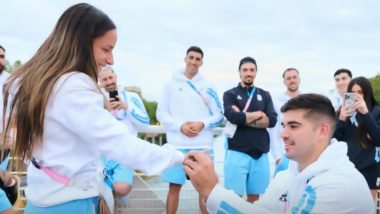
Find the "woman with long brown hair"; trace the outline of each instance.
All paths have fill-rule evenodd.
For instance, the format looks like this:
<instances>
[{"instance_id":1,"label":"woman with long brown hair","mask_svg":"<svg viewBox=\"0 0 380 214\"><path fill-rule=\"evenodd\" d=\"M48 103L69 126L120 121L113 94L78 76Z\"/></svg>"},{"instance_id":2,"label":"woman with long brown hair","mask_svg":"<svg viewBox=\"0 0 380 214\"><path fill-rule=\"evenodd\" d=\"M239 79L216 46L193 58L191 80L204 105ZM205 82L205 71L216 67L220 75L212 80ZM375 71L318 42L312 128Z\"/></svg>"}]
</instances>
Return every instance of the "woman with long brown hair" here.
<instances>
[{"instance_id":1,"label":"woman with long brown hair","mask_svg":"<svg viewBox=\"0 0 380 214\"><path fill-rule=\"evenodd\" d=\"M337 140L347 142L348 148L348 156L355 166L364 176L368 184L374 199L376 198L377 192L380 187L380 182L379 163L380 159L378 151L376 147L380 147L380 108L375 99L372 87L370 81L364 77L358 77L351 80L346 91L355 93L354 100L352 107L351 107L345 102L337 113L339 118L334 136Z\"/></svg>"},{"instance_id":2,"label":"woman with long brown hair","mask_svg":"<svg viewBox=\"0 0 380 214\"><path fill-rule=\"evenodd\" d=\"M99 172L100 156L107 156L132 169L140 169L149 174L155 174L172 165L183 162L185 156L171 148L164 148L148 143L129 134L125 126L114 119L110 113L104 108L104 98L97 84L98 72L102 66L113 63L113 56L112 52L117 40L116 27L110 18L100 10L88 4L78 4L67 9L59 19L53 31L31 59L12 74L5 87L4 114L8 117L4 124L6 133L10 133L11 125L16 128L14 147L14 156L20 157L22 161L28 163L26 193L28 201L25 213L94 213L100 191L99 184L103 182Z\"/></svg>"}]
</instances>

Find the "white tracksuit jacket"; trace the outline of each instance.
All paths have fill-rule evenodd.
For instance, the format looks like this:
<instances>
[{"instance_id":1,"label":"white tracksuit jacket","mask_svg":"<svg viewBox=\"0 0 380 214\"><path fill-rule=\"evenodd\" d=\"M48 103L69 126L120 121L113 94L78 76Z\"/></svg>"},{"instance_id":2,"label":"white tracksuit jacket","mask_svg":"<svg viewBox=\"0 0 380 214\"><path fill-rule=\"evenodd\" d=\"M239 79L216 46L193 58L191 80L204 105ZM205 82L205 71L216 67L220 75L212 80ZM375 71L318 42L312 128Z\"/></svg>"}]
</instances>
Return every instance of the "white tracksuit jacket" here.
<instances>
[{"instance_id":1,"label":"white tracksuit jacket","mask_svg":"<svg viewBox=\"0 0 380 214\"><path fill-rule=\"evenodd\" d=\"M168 143L172 144L178 149L212 148L213 136L212 128L218 127L223 120L222 107L215 89L207 80L202 77L199 73L192 78L191 82L203 96L206 99L207 105L202 100L201 96L192 88L188 82L189 80L184 75L182 70L174 72L171 80L165 85L157 110L157 119L163 124L166 129ZM204 128L197 136L189 138L180 132L180 128L183 123L188 121L200 121L204 123Z\"/></svg>"},{"instance_id":2,"label":"white tracksuit jacket","mask_svg":"<svg viewBox=\"0 0 380 214\"><path fill-rule=\"evenodd\" d=\"M44 124L43 145L33 151L33 157L43 161L44 166L49 167L59 174L64 175L76 181L87 181L90 187L86 190L73 186L66 186L52 179L43 171L29 164L27 170L27 184L26 193L28 200L37 206L46 207L78 199L90 198L99 195L99 185L102 180L98 169L101 168L101 156L106 156L132 169L142 169L147 175L157 174L166 168L184 162L184 155L180 152L176 151L174 147L163 148L137 138L129 133L126 126L114 118L104 107L104 97L98 89L95 82L85 74L77 72L72 72L62 76L55 85L46 107ZM17 89L16 85L13 90L13 95Z\"/></svg>"},{"instance_id":3,"label":"white tracksuit jacket","mask_svg":"<svg viewBox=\"0 0 380 214\"><path fill-rule=\"evenodd\" d=\"M278 173L265 192L258 201L253 204L247 202L232 192L228 191L218 184L212 191L207 200L206 205L209 213L248 213L252 214L256 213L261 214L274 213L303 213L328 214L332 213L357 214L371 214L375 213L375 205L368 186L364 178L349 160L347 156L347 147L346 143L337 141L333 139L328 147L320 156L318 160L299 172L296 164L289 165L289 169Z\"/></svg>"}]
</instances>

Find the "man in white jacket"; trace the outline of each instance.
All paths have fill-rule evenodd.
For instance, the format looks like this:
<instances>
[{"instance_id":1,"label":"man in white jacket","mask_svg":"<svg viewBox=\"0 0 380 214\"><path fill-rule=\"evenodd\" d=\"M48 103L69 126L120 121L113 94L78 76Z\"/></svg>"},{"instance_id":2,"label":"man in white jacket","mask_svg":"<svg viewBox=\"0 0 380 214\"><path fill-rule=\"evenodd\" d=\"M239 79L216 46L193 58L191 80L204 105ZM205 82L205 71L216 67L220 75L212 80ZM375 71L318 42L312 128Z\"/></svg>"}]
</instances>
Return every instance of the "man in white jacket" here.
<instances>
[{"instance_id":1,"label":"man in white jacket","mask_svg":"<svg viewBox=\"0 0 380 214\"><path fill-rule=\"evenodd\" d=\"M338 69L334 74L334 77L336 89L332 91L329 93L329 97L333 105L335 110L337 111L339 107L343 104L343 99L344 95L347 90L347 87L352 78L352 73L349 69L341 68L342 69Z\"/></svg>"},{"instance_id":2,"label":"man in white jacket","mask_svg":"<svg viewBox=\"0 0 380 214\"><path fill-rule=\"evenodd\" d=\"M175 146L181 152L186 153L190 150L199 150L212 148L213 136L213 128L218 127L223 120L222 109L221 105L214 87L199 74L199 68L203 63L203 52L199 47L193 46L187 50L185 61L186 65L185 69L174 73L172 79L166 84L160 101L159 102L157 112L157 119L165 126L168 143ZM185 174L182 170L183 166L176 166L163 171L163 180L169 183L169 189L166 206L168 213L175 213L178 207L179 195L182 185L186 182ZM200 197L200 207L203 214L206 211L203 201Z\"/></svg>"},{"instance_id":3,"label":"man in white jacket","mask_svg":"<svg viewBox=\"0 0 380 214\"><path fill-rule=\"evenodd\" d=\"M99 83L103 90L104 94L107 98L107 105L110 109L116 119L124 123L127 127L130 134L137 136L138 132L138 128L142 128L149 125L150 120L145 108L139 95L133 92L124 91L124 88L118 88L117 77L111 65L106 65L99 72ZM126 168L127 167L121 165L117 162L106 157L102 157L105 167L104 171L106 184L115 191L118 196L127 196L132 189L132 185L134 170ZM116 97L109 97L111 91L118 92ZM127 199L126 197L122 199Z\"/></svg>"},{"instance_id":4,"label":"man in white jacket","mask_svg":"<svg viewBox=\"0 0 380 214\"><path fill-rule=\"evenodd\" d=\"M218 184L218 180L209 158L200 152L190 152L189 157L185 162L185 172L189 174L191 180L197 191L206 199L206 205L210 213L342 213L375 213L375 206L368 187L364 178L355 168L346 155L347 151L347 144L331 139L335 126L335 111L328 98L318 94L303 94L289 100L280 110L284 113L283 122L284 129L281 136L285 143L286 156L296 162L290 164L288 169L278 173L262 197L255 204L250 204L231 192L226 190Z\"/></svg>"},{"instance_id":5,"label":"man in white jacket","mask_svg":"<svg viewBox=\"0 0 380 214\"><path fill-rule=\"evenodd\" d=\"M267 128L270 135L270 141L272 153L276 162L275 174L280 171L287 169L289 161L285 154L284 144L281 138L280 139L280 134L283 129L281 124L282 122L282 114L280 110L283 105L290 99L300 94L299 86L301 81L300 77L299 72L296 68L288 68L282 73L283 82L286 87L286 91L282 93L277 96L273 96L273 102L277 115L277 122L274 128Z\"/></svg>"}]
</instances>

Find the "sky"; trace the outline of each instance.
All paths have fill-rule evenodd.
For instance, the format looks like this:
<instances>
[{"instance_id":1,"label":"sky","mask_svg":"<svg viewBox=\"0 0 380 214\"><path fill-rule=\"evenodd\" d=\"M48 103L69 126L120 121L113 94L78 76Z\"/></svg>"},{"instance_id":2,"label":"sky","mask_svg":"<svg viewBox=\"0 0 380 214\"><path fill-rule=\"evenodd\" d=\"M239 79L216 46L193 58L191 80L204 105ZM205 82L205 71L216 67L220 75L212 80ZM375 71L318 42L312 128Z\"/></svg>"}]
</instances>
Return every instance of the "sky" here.
<instances>
[{"instance_id":1,"label":"sky","mask_svg":"<svg viewBox=\"0 0 380 214\"><path fill-rule=\"evenodd\" d=\"M225 91L236 86L239 81L238 66L239 60L247 55L256 59L258 67L255 85L276 94L285 90L282 80L282 72L289 67L294 67L299 70L301 78L301 91L323 93L335 88L333 74L338 68L348 68L357 76L372 77L380 73L380 2L376 0L346 0L342 1L326 0L313 1L299 0L280 1L270 0L207 0L162 0L158 1L150 0L133 1L129 0L94 0L85 2L91 4L102 10L113 20L117 27L118 39L114 52L114 65L120 85L141 87L144 98L151 100L158 100L164 85L174 71L184 68L184 57L189 46L196 45L204 50L204 63L200 70L201 74L214 84L220 95ZM12 65L17 59L24 63L32 56L52 31L60 15L70 6L81 2L72 0L53 1L49 0L0 0L1 9L0 30L0 44L6 48L6 57Z\"/></svg>"}]
</instances>

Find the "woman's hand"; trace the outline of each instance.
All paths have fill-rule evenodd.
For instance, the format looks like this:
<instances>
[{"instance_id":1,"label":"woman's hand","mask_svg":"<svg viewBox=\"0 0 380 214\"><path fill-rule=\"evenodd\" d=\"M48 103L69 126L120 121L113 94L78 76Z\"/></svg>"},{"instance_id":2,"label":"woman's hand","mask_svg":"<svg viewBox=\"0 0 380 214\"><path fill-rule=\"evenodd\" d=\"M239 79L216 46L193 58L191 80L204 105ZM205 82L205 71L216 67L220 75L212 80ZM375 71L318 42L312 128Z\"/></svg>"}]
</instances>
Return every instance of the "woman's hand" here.
<instances>
[{"instance_id":1,"label":"woman's hand","mask_svg":"<svg viewBox=\"0 0 380 214\"><path fill-rule=\"evenodd\" d=\"M364 102L364 98L360 94L356 94L355 99L354 107L356 110L356 111L361 113L362 114L367 114L368 112L368 108L365 101Z\"/></svg>"},{"instance_id":2,"label":"woman's hand","mask_svg":"<svg viewBox=\"0 0 380 214\"><path fill-rule=\"evenodd\" d=\"M349 110L351 109L346 107L345 103L343 103L340 109L339 121L340 120L344 122L346 121L347 117L350 117L355 111L353 107L352 109L354 110Z\"/></svg>"}]
</instances>

